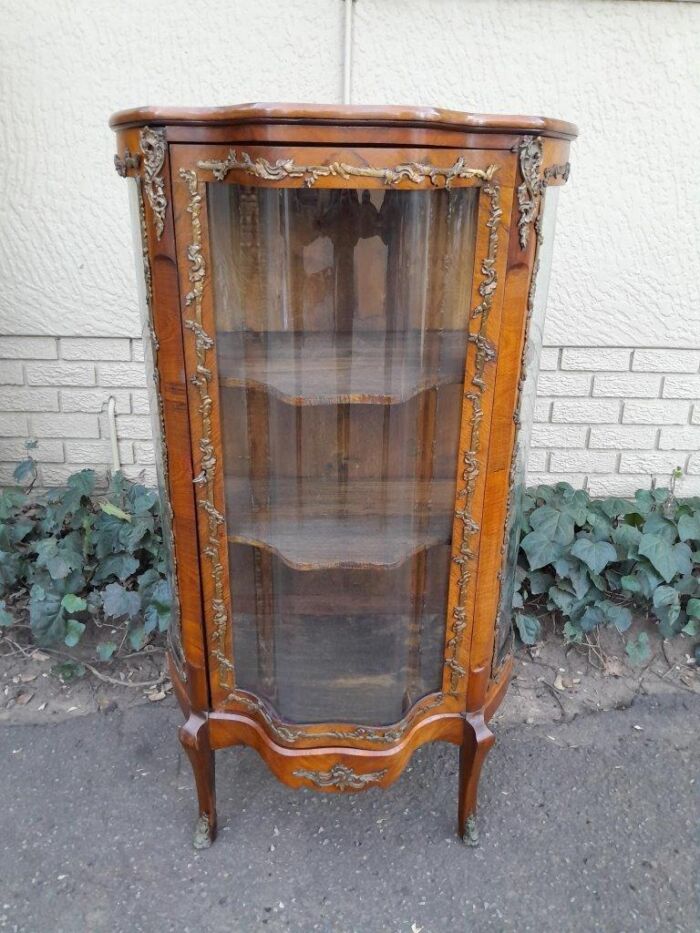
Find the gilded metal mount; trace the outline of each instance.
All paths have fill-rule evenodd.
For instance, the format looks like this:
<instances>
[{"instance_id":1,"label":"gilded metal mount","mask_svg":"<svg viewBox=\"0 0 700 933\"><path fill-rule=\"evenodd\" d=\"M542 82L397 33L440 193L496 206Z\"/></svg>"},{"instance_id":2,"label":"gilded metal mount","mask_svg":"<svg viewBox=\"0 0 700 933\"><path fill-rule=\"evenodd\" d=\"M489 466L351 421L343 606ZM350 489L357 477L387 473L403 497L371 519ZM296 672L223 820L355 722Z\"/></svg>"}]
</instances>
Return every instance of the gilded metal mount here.
<instances>
[{"instance_id":1,"label":"gilded metal mount","mask_svg":"<svg viewBox=\"0 0 700 933\"><path fill-rule=\"evenodd\" d=\"M322 177L337 177L347 180L354 178L375 178L388 185L394 185L404 180L417 185L429 180L433 186L450 188L455 180L475 179L484 182L489 182L497 170L497 165L491 165L484 169L469 168L461 157L451 167L442 167L416 162L404 163L391 167L358 166L343 162L335 161L320 165L304 165L295 163L293 159L282 159L272 162L262 157L254 159L244 151L239 154L232 148L224 160L205 160L197 163L198 168L212 172L216 180L223 181L231 171L240 171L266 181L283 181L289 179L301 179L306 187L311 187Z\"/></svg>"},{"instance_id":2,"label":"gilded metal mount","mask_svg":"<svg viewBox=\"0 0 700 933\"><path fill-rule=\"evenodd\" d=\"M384 769L375 772L357 773L347 766L339 763L332 766L329 771L317 772L305 769L299 769L293 772L294 776L307 780L319 787L333 787L339 790L357 790L364 789L367 785L381 781L387 773L388 769Z\"/></svg>"},{"instance_id":3,"label":"gilded metal mount","mask_svg":"<svg viewBox=\"0 0 700 933\"><path fill-rule=\"evenodd\" d=\"M137 171L139 167L141 159L139 155L131 153L127 147L122 158L117 153L114 157L114 163L116 171L120 177L127 177L129 170Z\"/></svg>"},{"instance_id":4,"label":"gilded metal mount","mask_svg":"<svg viewBox=\"0 0 700 933\"><path fill-rule=\"evenodd\" d=\"M140 147L143 154L143 182L146 195L153 214L157 240L160 240L164 231L165 215L167 208L163 174L166 150L165 130L146 126L140 132Z\"/></svg>"}]
</instances>

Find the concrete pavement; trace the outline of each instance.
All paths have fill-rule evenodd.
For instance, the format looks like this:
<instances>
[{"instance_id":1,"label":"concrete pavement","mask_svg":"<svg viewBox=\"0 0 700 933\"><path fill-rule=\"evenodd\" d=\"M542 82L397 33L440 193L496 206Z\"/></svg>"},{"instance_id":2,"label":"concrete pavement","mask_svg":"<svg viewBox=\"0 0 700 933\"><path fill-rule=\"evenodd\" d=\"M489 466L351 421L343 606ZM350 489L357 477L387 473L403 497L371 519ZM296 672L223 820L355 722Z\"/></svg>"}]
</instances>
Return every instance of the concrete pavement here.
<instances>
[{"instance_id":1,"label":"concrete pavement","mask_svg":"<svg viewBox=\"0 0 700 933\"><path fill-rule=\"evenodd\" d=\"M81 717L58 724L0 727L0 929L36 933L139 933L245 931L339 931L343 933L475 931L643 933L700 930L698 903L698 699L689 693L637 700L631 709L581 716L566 725L496 727L497 743L484 768L479 819L481 846L475 850L463 846L454 835L458 753L452 746L434 745L419 750L409 769L389 792L340 796L291 791L278 784L252 750L233 749L218 754L219 838L210 850L196 854L190 843L195 813L191 774L175 738L180 712L170 703Z\"/></svg>"}]
</instances>

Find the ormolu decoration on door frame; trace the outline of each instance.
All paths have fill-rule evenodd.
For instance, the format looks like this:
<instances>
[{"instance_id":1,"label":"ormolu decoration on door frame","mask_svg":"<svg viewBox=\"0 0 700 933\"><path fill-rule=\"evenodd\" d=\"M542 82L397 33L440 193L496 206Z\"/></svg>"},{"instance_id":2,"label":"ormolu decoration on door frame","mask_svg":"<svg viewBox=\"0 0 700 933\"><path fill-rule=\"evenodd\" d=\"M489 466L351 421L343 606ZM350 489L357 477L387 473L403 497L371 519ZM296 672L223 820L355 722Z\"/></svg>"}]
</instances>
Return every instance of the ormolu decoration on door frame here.
<instances>
[{"instance_id":1,"label":"ormolu decoration on door frame","mask_svg":"<svg viewBox=\"0 0 700 933\"><path fill-rule=\"evenodd\" d=\"M240 170L266 180L277 181L287 178L303 178L307 186L312 186L319 177L356 175L379 178L387 184L394 184L403 177L417 184L429 178L433 185L440 176L445 179L444 187L450 187L453 179L479 179L489 200L489 213L486 223L489 233L487 254L481 263L480 304L471 311L471 317L480 319L479 332L469 335L469 340L476 345L475 370L472 379L473 390L465 395L472 408L470 420L471 431L469 448L462 454L464 488L456 493L465 503L456 513L462 524L462 540L455 561L460 567L457 603L454 608L450 636L446 643L447 653L444 663L450 674L450 694L455 695L466 671L458 661L464 631L467 624L464 603L467 585L471 577L470 564L475 556L470 546L471 538L480 529L472 515L473 497L479 470L480 428L483 415L481 400L485 387L484 375L486 364L496 361L496 351L484 335L497 284L496 265L498 246L498 227L502 214L500 203L500 187L491 182L499 167L493 163L484 170L469 168L461 157L450 168L408 163L391 168L360 167L339 163L317 166L300 165L289 159L273 163L261 158L254 161L245 151L239 156L231 149L226 160L200 160L197 167L211 172L216 180L223 181L232 169ZM276 722L263 702L257 698L233 691L227 699L258 711L281 740L291 742L303 737L374 741L388 744L400 738L409 727L414 716L407 717L399 726L392 729L369 727L319 732L289 727ZM442 702L443 694L433 694L434 700L428 704L416 704L415 715ZM180 174L184 179L186 170L181 169ZM186 322L187 326L194 330L192 322Z\"/></svg>"},{"instance_id":2,"label":"ormolu decoration on door frame","mask_svg":"<svg viewBox=\"0 0 700 933\"><path fill-rule=\"evenodd\" d=\"M256 697L235 691L226 700L235 702L258 713L264 720L276 736L283 741L291 743L299 739L332 739L338 741L364 741L379 744L392 744L402 738L420 715L441 705L445 695L440 692L429 695L416 703L405 718L398 725L385 727L357 726L351 729L333 729L316 731L284 725L274 719L265 703Z\"/></svg>"},{"instance_id":3,"label":"ormolu decoration on door frame","mask_svg":"<svg viewBox=\"0 0 700 933\"><path fill-rule=\"evenodd\" d=\"M489 199L489 213L486 225L489 230L488 250L481 266L482 281L478 288L482 301L471 313L471 317L481 319L478 333L469 335L469 340L476 345L474 372L471 382L473 390L466 393L465 398L471 405L470 432L469 446L462 454L464 487L457 492L457 496L465 501L462 508L456 510L456 517L461 520L462 536L457 556L452 559L460 568L458 582L458 597L452 613L453 619L449 638L447 642L448 654L444 664L450 670L450 693L455 694L466 671L458 661L464 631L467 626L465 600L467 586L471 577L471 567L475 554L471 547L471 539L480 529L473 517L473 501L476 483L479 472L480 428L483 417L482 399L486 383L484 377L486 364L496 360L496 350L484 335L497 285L496 263L498 248L498 227L502 213L500 205L500 189L498 185L490 183L482 188Z\"/></svg>"},{"instance_id":4,"label":"ormolu decoration on door frame","mask_svg":"<svg viewBox=\"0 0 700 933\"><path fill-rule=\"evenodd\" d=\"M202 196L199 191L196 171L182 168L179 173L187 186L189 197L187 210L190 215L192 240L186 251L190 268L188 276L192 289L185 297L185 306L194 311L194 317L185 320L185 325L194 335L197 362L196 373L190 380L199 391L201 424L199 443L201 454L201 471L193 481L202 490L197 502L207 515L207 538L203 552L209 560L214 589L211 605L214 633L211 651L221 668L219 674L222 686L233 689L234 664L223 651L228 625L228 614L225 601L224 569L221 557L218 529L225 521L223 515L215 508L214 489L214 477L217 464L212 437L212 411L213 401L209 393L209 382L213 375L208 366L208 352L214 347L214 341L203 329L202 301L206 271L202 248L202 234L200 217Z\"/></svg>"},{"instance_id":5,"label":"ormolu decoration on door frame","mask_svg":"<svg viewBox=\"0 0 700 933\"><path fill-rule=\"evenodd\" d=\"M454 180L478 179L483 182L490 181L498 167L491 165L484 170L467 167L463 158L457 159L451 167L442 167L416 162L401 163L393 167L358 166L336 161L321 165L300 165L289 159L280 159L273 163L262 157L255 159L242 150L239 157L235 149L231 149L225 160L205 160L197 163L198 167L212 172L216 180L223 181L231 170L239 170L264 180L281 181L290 178L302 178L306 187L311 187L321 177L339 177L346 179L357 177L377 178L387 185L394 185L404 180L416 184L429 180L436 187L451 187ZM438 179L443 179L443 185L438 185Z\"/></svg>"},{"instance_id":6,"label":"ormolu decoration on door frame","mask_svg":"<svg viewBox=\"0 0 700 933\"><path fill-rule=\"evenodd\" d=\"M156 129L146 126L140 132L139 141L144 160L144 185L146 194L153 213L157 239L160 240L163 234L167 204L162 173L164 165L166 148L165 133L163 129Z\"/></svg>"}]
</instances>

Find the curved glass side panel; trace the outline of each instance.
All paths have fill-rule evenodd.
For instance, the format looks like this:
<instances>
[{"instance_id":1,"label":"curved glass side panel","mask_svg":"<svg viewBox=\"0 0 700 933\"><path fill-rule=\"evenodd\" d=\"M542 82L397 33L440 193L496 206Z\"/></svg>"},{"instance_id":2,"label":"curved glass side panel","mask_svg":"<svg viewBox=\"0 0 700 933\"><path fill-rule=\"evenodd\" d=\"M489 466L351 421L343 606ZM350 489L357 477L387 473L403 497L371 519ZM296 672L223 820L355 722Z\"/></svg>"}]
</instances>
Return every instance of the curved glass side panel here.
<instances>
[{"instance_id":1,"label":"curved glass side panel","mask_svg":"<svg viewBox=\"0 0 700 933\"><path fill-rule=\"evenodd\" d=\"M168 638L173 658L183 679L184 675L184 654L182 646L180 609L178 595L173 536L173 516L168 487L168 463L162 412L162 403L158 384L157 353L157 342L153 328L152 313L151 275L147 247L147 235L143 205L143 198L138 179L129 177L128 181L130 205L136 260L136 277L142 325L142 338L151 416L157 486L159 494L161 523L164 547L164 571L171 587L171 612L168 630Z\"/></svg>"},{"instance_id":2,"label":"curved glass side panel","mask_svg":"<svg viewBox=\"0 0 700 933\"><path fill-rule=\"evenodd\" d=\"M545 188L540 233L541 237L537 250L533 285L530 292L528 309L529 321L526 339L517 411L518 425L510 477L509 506L506 526L504 563L501 569L501 592L496 626L494 652L494 668L498 667L509 648L513 632L513 603L516 581L516 572L521 526L523 498L526 484L526 472L536 397L539 361L543 338L543 330L553 252L554 232L559 187Z\"/></svg>"},{"instance_id":3,"label":"curved glass side panel","mask_svg":"<svg viewBox=\"0 0 700 933\"><path fill-rule=\"evenodd\" d=\"M284 720L300 722L342 721L380 725L398 721L420 697L441 688L449 560L475 234L477 188L418 190L279 188L210 183L208 207L216 330L237 686L267 700Z\"/></svg>"}]
</instances>

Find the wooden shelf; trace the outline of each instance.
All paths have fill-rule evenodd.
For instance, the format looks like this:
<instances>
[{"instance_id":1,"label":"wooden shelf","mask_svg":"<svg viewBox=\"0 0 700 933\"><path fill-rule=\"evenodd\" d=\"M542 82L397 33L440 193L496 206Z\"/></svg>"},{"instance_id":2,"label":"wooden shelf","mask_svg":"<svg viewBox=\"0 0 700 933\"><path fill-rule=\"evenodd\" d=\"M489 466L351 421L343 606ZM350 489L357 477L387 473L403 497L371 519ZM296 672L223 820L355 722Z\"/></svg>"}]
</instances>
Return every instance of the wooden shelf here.
<instances>
[{"instance_id":1,"label":"wooden shelf","mask_svg":"<svg viewBox=\"0 0 700 933\"><path fill-rule=\"evenodd\" d=\"M252 545L271 551L290 567L298 570L395 568L420 551L449 542L452 528L454 481L438 480L431 484L429 496L422 508L411 502L418 486L412 481L354 481L341 488L337 482L317 480L269 482L269 502L256 502L249 481L229 478L227 482L228 533L230 542Z\"/></svg>"},{"instance_id":2,"label":"wooden shelf","mask_svg":"<svg viewBox=\"0 0 700 933\"><path fill-rule=\"evenodd\" d=\"M331 334L325 332L300 334L267 332L259 334L237 331L218 334L219 382L224 386L262 389L293 405L342 404L399 404L425 390L442 385L461 383L464 372L466 334L462 331L428 331L421 336L418 332Z\"/></svg>"}]
</instances>

